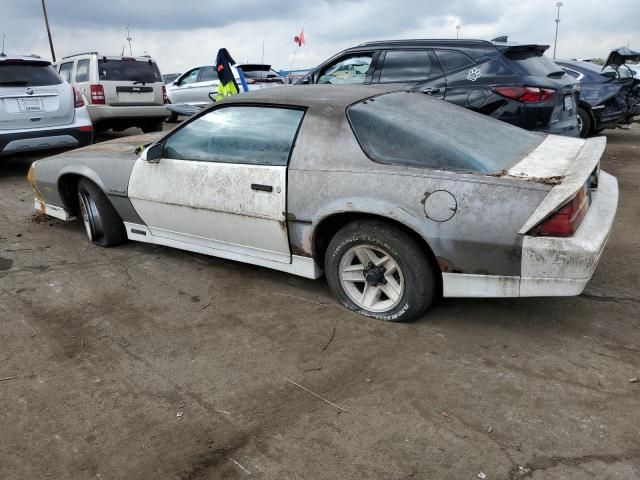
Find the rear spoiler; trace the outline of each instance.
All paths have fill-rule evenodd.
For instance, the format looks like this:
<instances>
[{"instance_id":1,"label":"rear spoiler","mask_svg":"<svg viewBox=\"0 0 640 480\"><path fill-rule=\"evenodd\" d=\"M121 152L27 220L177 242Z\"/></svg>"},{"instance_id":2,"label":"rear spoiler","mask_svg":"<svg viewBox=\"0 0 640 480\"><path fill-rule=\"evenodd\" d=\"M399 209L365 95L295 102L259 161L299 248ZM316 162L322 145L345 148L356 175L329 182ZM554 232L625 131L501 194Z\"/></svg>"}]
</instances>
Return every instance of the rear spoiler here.
<instances>
[{"instance_id":1,"label":"rear spoiler","mask_svg":"<svg viewBox=\"0 0 640 480\"><path fill-rule=\"evenodd\" d=\"M533 165L539 165L539 162L547 165L549 174L553 173L556 176L547 176L548 184L554 185L538 207L518 232L520 235L525 235L573 197L576 193L589 179L592 173L597 169L606 145L606 137L602 136L583 141L581 147L575 149L577 139L553 136L549 136L542 144L520 163L507 172L513 177L530 178L526 173L527 166L531 164L531 171L535 171ZM557 165L561 163L564 157L569 157L562 168L563 172L558 170ZM546 178L541 176L542 184Z\"/></svg>"},{"instance_id":2,"label":"rear spoiler","mask_svg":"<svg viewBox=\"0 0 640 480\"><path fill-rule=\"evenodd\" d=\"M542 55L545 51L549 49L549 45L529 44L510 44L500 45L498 44L494 46L503 53L533 51Z\"/></svg>"}]
</instances>

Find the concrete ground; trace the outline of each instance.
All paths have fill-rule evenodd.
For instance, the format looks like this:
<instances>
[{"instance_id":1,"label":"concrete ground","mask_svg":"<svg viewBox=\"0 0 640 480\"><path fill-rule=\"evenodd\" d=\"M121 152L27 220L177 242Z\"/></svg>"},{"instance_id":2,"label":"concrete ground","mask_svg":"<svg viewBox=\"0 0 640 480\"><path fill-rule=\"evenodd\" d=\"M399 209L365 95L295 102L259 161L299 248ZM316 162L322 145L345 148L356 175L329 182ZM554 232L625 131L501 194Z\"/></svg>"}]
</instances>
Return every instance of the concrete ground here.
<instances>
[{"instance_id":1,"label":"concrete ground","mask_svg":"<svg viewBox=\"0 0 640 480\"><path fill-rule=\"evenodd\" d=\"M32 194L24 177L36 154L0 160L0 479L262 479L476 479L484 473L487 479L640 479L640 384L629 380L640 375L640 127L629 131L607 131L609 141L602 167L619 177L621 198L615 229L594 278L581 297L569 298L494 300L444 299L416 324L392 324L365 318L337 306L324 281L311 281L257 267L156 246L132 243L106 250L87 243L80 224L33 218ZM336 405L327 403L292 383L298 383Z\"/></svg>"}]
</instances>

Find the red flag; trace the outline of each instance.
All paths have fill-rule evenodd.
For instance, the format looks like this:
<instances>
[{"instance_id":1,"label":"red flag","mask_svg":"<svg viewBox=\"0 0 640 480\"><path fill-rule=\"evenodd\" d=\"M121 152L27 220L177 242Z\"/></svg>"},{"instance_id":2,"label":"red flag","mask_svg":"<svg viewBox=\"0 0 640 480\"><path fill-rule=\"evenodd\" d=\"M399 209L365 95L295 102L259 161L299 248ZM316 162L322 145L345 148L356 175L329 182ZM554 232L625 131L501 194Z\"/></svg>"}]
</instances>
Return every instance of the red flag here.
<instances>
[{"instance_id":1,"label":"red flag","mask_svg":"<svg viewBox=\"0 0 640 480\"><path fill-rule=\"evenodd\" d=\"M302 29L299 35L295 36L294 38L294 42L298 44L299 48L300 47L305 44L306 44L306 42L304 34L304 29Z\"/></svg>"}]
</instances>

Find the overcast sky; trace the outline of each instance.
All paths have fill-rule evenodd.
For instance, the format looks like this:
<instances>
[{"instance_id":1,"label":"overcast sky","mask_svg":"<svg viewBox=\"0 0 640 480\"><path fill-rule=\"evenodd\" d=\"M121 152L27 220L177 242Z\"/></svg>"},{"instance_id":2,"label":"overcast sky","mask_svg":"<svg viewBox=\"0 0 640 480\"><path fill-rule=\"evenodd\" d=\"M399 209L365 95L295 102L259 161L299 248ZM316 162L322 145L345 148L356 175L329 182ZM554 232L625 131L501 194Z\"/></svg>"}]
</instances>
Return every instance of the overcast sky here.
<instances>
[{"instance_id":1,"label":"overcast sky","mask_svg":"<svg viewBox=\"0 0 640 480\"><path fill-rule=\"evenodd\" d=\"M463 38L490 39L500 35L509 35L509 40L553 45L557 0L371 0L365 1L295 0L46 0L57 57L79 52L96 50L104 54L120 54L126 43L124 24L132 24L133 52L136 56L147 53L156 58L162 73L181 72L191 66L214 63L217 49L226 46L237 61L260 62L263 42L265 46L264 62L287 70L292 61L294 69L314 66L340 50L370 40L412 38L455 38L457 24ZM606 57L610 49L629 44L631 48L640 49L640 13L638 0L563 0L557 57ZM20 54L35 53L50 59L40 0L0 0L0 34L6 33L7 53ZM292 38L304 27L307 43L292 57L296 46Z\"/></svg>"}]
</instances>

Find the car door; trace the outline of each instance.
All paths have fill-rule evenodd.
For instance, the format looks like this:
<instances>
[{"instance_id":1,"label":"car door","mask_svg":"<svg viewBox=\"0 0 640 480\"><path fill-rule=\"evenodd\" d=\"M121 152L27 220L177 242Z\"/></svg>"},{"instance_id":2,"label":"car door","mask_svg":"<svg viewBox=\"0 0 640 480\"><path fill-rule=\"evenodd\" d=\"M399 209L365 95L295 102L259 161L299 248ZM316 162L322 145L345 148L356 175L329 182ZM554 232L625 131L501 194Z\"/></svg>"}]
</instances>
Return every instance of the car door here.
<instances>
[{"instance_id":1,"label":"car door","mask_svg":"<svg viewBox=\"0 0 640 480\"><path fill-rule=\"evenodd\" d=\"M214 66L207 66L199 68L199 74L198 81L193 84L193 88L190 92L194 102L188 102L199 105L205 105L213 102L209 96L210 93L216 93L218 88L219 82L218 76Z\"/></svg>"},{"instance_id":2,"label":"car door","mask_svg":"<svg viewBox=\"0 0 640 480\"><path fill-rule=\"evenodd\" d=\"M382 52L373 78L373 83L410 85L416 90L435 97L444 98L446 87L446 79L438 61L432 49L395 49Z\"/></svg>"},{"instance_id":3,"label":"car door","mask_svg":"<svg viewBox=\"0 0 640 480\"><path fill-rule=\"evenodd\" d=\"M162 157L156 164L138 158L131 175L128 191L132 204L152 235L168 240L175 246L192 250L196 247L202 247L221 256L251 262L251 258L287 263L291 262L286 220L287 166L304 110L279 106L237 105L222 105L191 120L164 139Z\"/></svg>"},{"instance_id":4,"label":"car door","mask_svg":"<svg viewBox=\"0 0 640 480\"><path fill-rule=\"evenodd\" d=\"M169 90L168 94L169 94L171 102L176 104L185 103L192 103L194 100L193 89L198 80L200 68L194 68L182 75Z\"/></svg>"}]
</instances>

